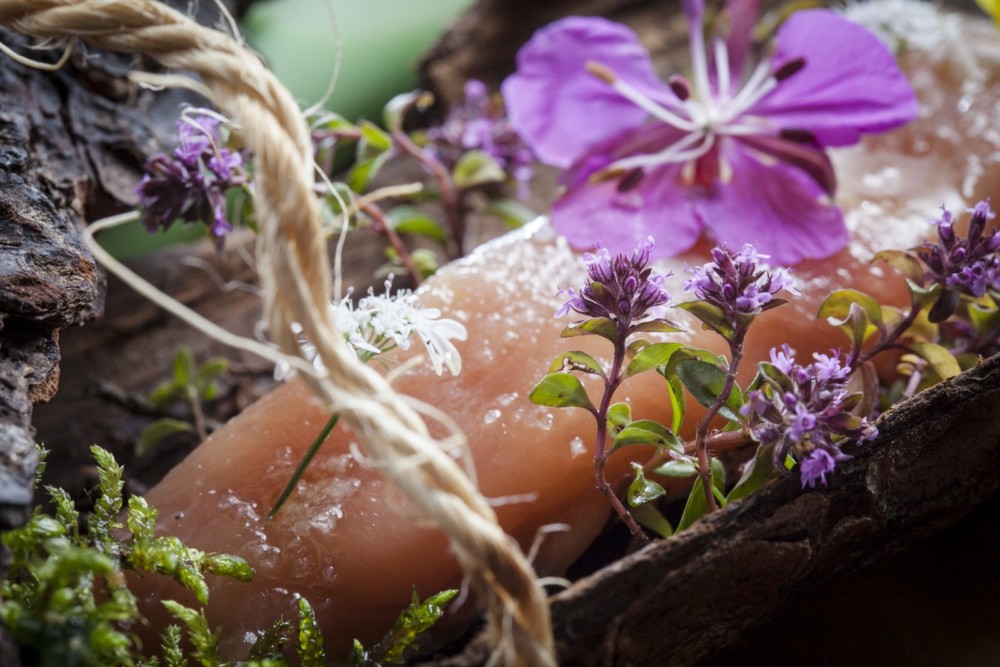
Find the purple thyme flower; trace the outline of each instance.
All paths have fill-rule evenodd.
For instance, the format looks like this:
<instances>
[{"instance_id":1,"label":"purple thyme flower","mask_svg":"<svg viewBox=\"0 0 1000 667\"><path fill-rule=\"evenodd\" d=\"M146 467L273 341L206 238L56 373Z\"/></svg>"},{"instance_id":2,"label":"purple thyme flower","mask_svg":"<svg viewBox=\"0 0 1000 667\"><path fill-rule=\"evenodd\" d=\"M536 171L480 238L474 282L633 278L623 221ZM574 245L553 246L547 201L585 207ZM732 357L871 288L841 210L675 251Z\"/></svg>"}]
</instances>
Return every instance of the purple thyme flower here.
<instances>
[{"instance_id":1,"label":"purple thyme flower","mask_svg":"<svg viewBox=\"0 0 1000 667\"><path fill-rule=\"evenodd\" d=\"M764 372L765 384L760 390L751 391L741 412L755 421L751 427L754 438L764 445L774 447L774 463L779 466L790 453L798 460L803 486L812 486L819 482L826 483L826 474L833 470L835 462L850 458L840 450L843 443L868 441L877 436L877 429L864 418L859 418L850 413L861 401L861 394L847 392L850 370L841 361L839 354L825 355L815 354L813 363L801 367L794 359L794 350L785 345L780 349L771 349L771 372Z\"/></svg>"},{"instance_id":2,"label":"purple thyme flower","mask_svg":"<svg viewBox=\"0 0 1000 667\"><path fill-rule=\"evenodd\" d=\"M662 242L659 255L672 255L690 249L706 228L719 241L737 247L752 242L782 264L830 256L846 245L848 235L841 213L830 201L836 185L833 168L823 149L855 144L863 133L888 131L915 118L918 109L914 94L888 49L864 28L825 10L797 10L776 33L773 55L744 76L759 0L730 0L716 25L723 25L726 37L714 37L707 46L703 34L703 0L686 0L681 4L690 24L692 80L674 76L665 84L656 76L648 53L629 28L600 18L566 18L539 31L518 53L518 70L502 86L512 123L542 162L568 169L564 176L567 192L553 205L552 221L574 246L584 247L594 238L616 238L616 251L652 233Z\"/></svg>"},{"instance_id":3,"label":"purple thyme flower","mask_svg":"<svg viewBox=\"0 0 1000 667\"><path fill-rule=\"evenodd\" d=\"M696 297L720 309L737 335L741 337L754 316L778 304L773 297L782 289L798 295L788 269L784 268L771 269L762 261L769 256L759 254L752 245L746 244L738 253L732 253L723 246L715 247L711 253L714 260L701 266L687 269L691 276L684 284L684 289L693 292Z\"/></svg>"},{"instance_id":4,"label":"purple thyme flower","mask_svg":"<svg viewBox=\"0 0 1000 667\"><path fill-rule=\"evenodd\" d=\"M189 114L181 117L177 122L179 143L171 155L160 153L153 156L147 162L145 174L136 189L144 215L144 224L150 232L170 227L177 220L187 223L206 222L214 236L220 237L233 229L226 217L226 193L231 188L247 184L242 153L223 147L219 134L220 120L214 116Z\"/></svg>"},{"instance_id":5,"label":"purple thyme flower","mask_svg":"<svg viewBox=\"0 0 1000 667\"><path fill-rule=\"evenodd\" d=\"M473 150L480 150L492 157L502 169L518 183L520 197L525 198L527 194L527 187L532 175L533 155L521 140L506 115L502 100L499 96L490 94L482 81L471 79L465 84L465 100L451 109L442 125L430 128L427 133L431 152L449 168L453 169L463 154Z\"/></svg>"},{"instance_id":6,"label":"purple thyme flower","mask_svg":"<svg viewBox=\"0 0 1000 667\"><path fill-rule=\"evenodd\" d=\"M654 244L651 236L639 243L629 256L621 252L613 257L607 249L598 246L594 253L584 253L584 260L588 267L588 283L579 293L571 288L560 292L571 296L557 312L557 318L572 310L591 318L608 318L615 321L620 331L627 331L634 323L651 314L654 308L670 303L670 296L663 286L663 280L671 274L657 274L648 264Z\"/></svg>"},{"instance_id":7,"label":"purple thyme flower","mask_svg":"<svg viewBox=\"0 0 1000 667\"><path fill-rule=\"evenodd\" d=\"M938 244L929 243L917 248L916 253L929 269L932 279L946 289L975 297L982 297L989 288L1000 290L1000 229L986 233L986 223L995 217L988 200L984 200L968 211L972 214L965 239L955 233L953 215L943 207L941 218L932 222L937 226Z\"/></svg>"}]
</instances>

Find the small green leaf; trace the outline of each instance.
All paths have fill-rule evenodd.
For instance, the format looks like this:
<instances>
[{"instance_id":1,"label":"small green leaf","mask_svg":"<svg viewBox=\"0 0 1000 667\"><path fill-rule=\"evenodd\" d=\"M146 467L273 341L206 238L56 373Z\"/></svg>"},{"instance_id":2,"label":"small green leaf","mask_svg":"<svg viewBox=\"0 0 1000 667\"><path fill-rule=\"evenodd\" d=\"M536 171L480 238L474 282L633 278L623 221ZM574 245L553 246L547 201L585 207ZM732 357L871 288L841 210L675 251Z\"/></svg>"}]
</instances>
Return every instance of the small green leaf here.
<instances>
[{"instance_id":1,"label":"small green leaf","mask_svg":"<svg viewBox=\"0 0 1000 667\"><path fill-rule=\"evenodd\" d=\"M161 442L168 437L178 433L194 433L194 425L181 420L170 418L161 418L151 423L142 430L137 439L135 447L136 455L140 457L147 455Z\"/></svg>"},{"instance_id":2,"label":"small green leaf","mask_svg":"<svg viewBox=\"0 0 1000 667\"><path fill-rule=\"evenodd\" d=\"M178 387L172 380L168 382L164 382L157 386L150 394L150 403L155 407L162 409L167 408L176 401L180 399L183 389Z\"/></svg>"},{"instance_id":3,"label":"small green leaf","mask_svg":"<svg viewBox=\"0 0 1000 667\"><path fill-rule=\"evenodd\" d=\"M161 636L161 644L165 667L187 667L187 662L184 657L181 645L182 634L179 626L172 624L167 626Z\"/></svg>"},{"instance_id":4,"label":"small green leaf","mask_svg":"<svg viewBox=\"0 0 1000 667\"><path fill-rule=\"evenodd\" d=\"M882 307L877 300L865 293L852 289L841 289L833 292L821 303L817 316L819 318L845 321L849 314L851 304L857 304L863 309L869 322L879 327L883 324L882 315Z\"/></svg>"},{"instance_id":5,"label":"small green leaf","mask_svg":"<svg viewBox=\"0 0 1000 667\"><path fill-rule=\"evenodd\" d=\"M664 366L668 363L674 352L685 346L681 343L656 343L643 348L631 360L625 370L623 377L627 378L651 369Z\"/></svg>"},{"instance_id":6,"label":"small green leaf","mask_svg":"<svg viewBox=\"0 0 1000 667\"><path fill-rule=\"evenodd\" d=\"M902 273L905 278L918 284L922 283L925 277L925 271L921 263L916 256L904 251L896 250L887 250L876 253L872 259L872 262L883 261Z\"/></svg>"},{"instance_id":7,"label":"small green leaf","mask_svg":"<svg viewBox=\"0 0 1000 667\"><path fill-rule=\"evenodd\" d=\"M255 640L247 655L247 661L253 662L270 660L281 657L288 636L293 627L291 623L283 618L279 618Z\"/></svg>"},{"instance_id":8,"label":"small green leaf","mask_svg":"<svg viewBox=\"0 0 1000 667\"><path fill-rule=\"evenodd\" d=\"M926 288L923 287L918 283L908 279L906 283L910 297L911 303L914 308L922 308L936 301L941 290L941 286L935 283Z\"/></svg>"},{"instance_id":9,"label":"small green leaf","mask_svg":"<svg viewBox=\"0 0 1000 667\"><path fill-rule=\"evenodd\" d=\"M667 379L667 386L671 408L671 429L675 433L679 431L683 424L686 406L683 384L677 376L673 375Z\"/></svg>"},{"instance_id":10,"label":"small green leaf","mask_svg":"<svg viewBox=\"0 0 1000 667\"><path fill-rule=\"evenodd\" d=\"M213 392L214 382L217 378L227 371L229 367L229 360L219 357L215 357L207 360L198 370L196 378L194 383L202 397L210 401L210 397L206 395Z\"/></svg>"},{"instance_id":11,"label":"small green leaf","mask_svg":"<svg viewBox=\"0 0 1000 667\"><path fill-rule=\"evenodd\" d=\"M592 318L578 322L572 323L562 331L561 337L565 338L577 336L590 335L597 335L614 342L618 339L619 335L617 326L614 321L608 318Z\"/></svg>"},{"instance_id":12,"label":"small green leaf","mask_svg":"<svg viewBox=\"0 0 1000 667\"><path fill-rule=\"evenodd\" d=\"M128 512L126 524L134 539L153 539L156 527L156 521L158 514L158 510L149 506L143 497L134 495L129 498L128 505Z\"/></svg>"},{"instance_id":13,"label":"small green leaf","mask_svg":"<svg viewBox=\"0 0 1000 667\"><path fill-rule=\"evenodd\" d=\"M349 172L347 178L347 182L350 188L353 192L360 193L364 192L368 187L372 179L374 179L391 155L391 152L382 152L371 158L363 159L356 162Z\"/></svg>"},{"instance_id":14,"label":"small green leaf","mask_svg":"<svg viewBox=\"0 0 1000 667\"><path fill-rule=\"evenodd\" d=\"M89 520L89 533L96 547L104 554L110 557L116 557L119 550L119 545L114 532L123 525L117 520L122 507L122 496L124 468L119 465L111 453L96 445L91 445L91 453L98 467L99 493Z\"/></svg>"},{"instance_id":15,"label":"small green leaf","mask_svg":"<svg viewBox=\"0 0 1000 667\"><path fill-rule=\"evenodd\" d=\"M524 225L538 217L538 213L516 200L507 198L500 199L492 199L485 205L485 211L502 219L509 229L515 229Z\"/></svg>"},{"instance_id":16,"label":"small green leaf","mask_svg":"<svg viewBox=\"0 0 1000 667\"><path fill-rule=\"evenodd\" d=\"M674 478L687 478L697 474L697 469L694 463L688 460L671 460L656 468L654 472L659 475Z\"/></svg>"},{"instance_id":17,"label":"small green leaf","mask_svg":"<svg viewBox=\"0 0 1000 667\"><path fill-rule=\"evenodd\" d=\"M194 648L193 657L206 667L215 667L222 662L219 650L219 631L212 632L203 611L196 611L172 600L161 600L161 604L166 607L169 613L183 623L188 628L188 637Z\"/></svg>"},{"instance_id":18,"label":"small green leaf","mask_svg":"<svg viewBox=\"0 0 1000 667\"><path fill-rule=\"evenodd\" d=\"M342 116L333 112L324 111L321 116L310 122L310 128L314 131L327 131L350 130L356 129L355 125Z\"/></svg>"},{"instance_id":19,"label":"small green leaf","mask_svg":"<svg viewBox=\"0 0 1000 667\"><path fill-rule=\"evenodd\" d=\"M298 602L299 615L298 630L298 642L296 647L301 667L323 667L326 658L322 634L318 626L314 611L305 597L299 597Z\"/></svg>"},{"instance_id":20,"label":"small green leaf","mask_svg":"<svg viewBox=\"0 0 1000 667\"><path fill-rule=\"evenodd\" d=\"M630 506L634 507L645 504L665 495L666 491L660 484L646 478L641 464L633 462L631 465L635 474L635 478L628 488L627 499Z\"/></svg>"},{"instance_id":21,"label":"small green leaf","mask_svg":"<svg viewBox=\"0 0 1000 667\"><path fill-rule=\"evenodd\" d=\"M959 295L954 290L944 289L940 293L937 299L927 314L928 320L932 323L937 323L942 322L952 316L958 309L961 303Z\"/></svg>"},{"instance_id":22,"label":"small green leaf","mask_svg":"<svg viewBox=\"0 0 1000 667\"><path fill-rule=\"evenodd\" d=\"M585 352L579 351L570 351L561 354L555 359L548 369L548 373L567 372L578 371L596 375L602 377L606 377L603 369L598 361Z\"/></svg>"},{"instance_id":23,"label":"small green leaf","mask_svg":"<svg viewBox=\"0 0 1000 667\"><path fill-rule=\"evenodd\" d=\"M206 572L219 576L227 577L242 582L249 582L253 580L255 576L255 572L251 566L241 557L233 555L212 553L205 556L203 566Z\"/></svg>"},{"instance_id":24,"label":"small green leaf","mask_svg":"<svg viewBox=\"0 0 1000 667\"><path fill-rule=\"evenodd\" d=\"M361 144L364 144L365 155L368 156L375 152L379 152L388 151L392 146L392 140L389 134L374 124L369 121L361 121L357 126L361 134Z\"/></svg>"},{"instance_id":25,"label":"small green leaf","mask_svg":"<svg viewBox=\"0 0 1000 667\"><path fill-rule=\"evenodd\" d=\"M935 372L942 380L956 376L962 372L958 362L952 354L945 348L934 343L925 342L923 343L911 343L906 347L929 363Z\"/></svg>"},{"instance_id":26,"label":"small green leaf","mask_svg":"<svg viewBox=\"0 0 1000 667\"><path fill-rule=\"evenodd\" d=\"M795 385L787 375L777 367L769 362L760 362L758 366L758 375L765 381L777 388L782 394L795 391Z\"/></svg>"},{"instance_id":27,"label":"small green leaf","mask_svg":"<svg viewBox=\"0 0 1000 667\"><path fill-rule=\"evenodd\" d=\"M414 107L421 109L425 108L433 103L433 96L424 91L416 90L395 95L384 105L382 114L384 126L393 131L402 131L404 118L407 112Z\"/></svg>"},{"instance_id":28,"label":"small green leaf","mask_svg":"<svg viewBox=\"0 0 1000 667\"><path fill-rule=\"evenodd\" d=\"M681 518L676 529L678 533L686 529L699 519L709 513L709 508L706 499L702 478L697 476L690 492Z\"/></svg>"},{"instance_id":29,"label":"small green leaf","mask_svg":"<svg viewBox=\"0 0 1000 667\"><path fill-rule=\"evenodd\" d=\"M720 504L720 507L724 507L726 502L725 497L722 493L725 487L725 470L722 461L717 457L710 457L710 469L712 474L713 492Z\"/></svg>"},{"instance_id":30,"label":"small green leaf","mask_svg":"<svg viewBox=\"0 0 1000 667\"><path fill-rule=\"evenodd\" d=\"M466 153L461 157L455 166L452 175L455 186L459 189L468 189L472 187L489 183L503 183L507 177L503 169L495 159L485 152L478 150L474 150Z\"/></svg>"},{"instance_id":31,"label":"small green leaf","mask_svg":"<svg viewBox=\"0 0 1000 667\"><path fill-rule=\"evenodd\" d=\"M991 302L989 305L976 303L970 304L968 311L969 322L970 322L978 334L986 334L1000 328L1000 309L996 304Z\"/></svg>"},{"instance_id":32,"label":"small green leaf","mask_svg":"<svg viewBox=\"0 0 1000 667\"><path fill-rule=\"evenodd\" d=\"M653 532L663 538L669 538L674 534L674 530L671 524L657 508L652 504L643 504L632 508L631 513L639 525Z\"/></svg>"},{"instance_id":33,"label":"small green leaf","mask_svg":"<svg viewBox=\"0 0 1000 667\"><path fill-rule=\"evenodd\" d=\"M679 304L676 306L690 313L702 322L702 328L706 330L711 330L717 333L727 340L731 340L735 334L732 324L722 310L716 306L703 301L694 301Z\"/></svg>"},{"instance_id":34,"label":"small green leaf","mask_svg":"<svg viewBox=\"0 0 1000 667\"><path fill-rule=\"evenodd\" d=\"M607 413L608 435L613 440L621 430L627 427L631 422L631 410L629 404L624 402L619 402L610 406Z\"/></svg>"},{"instance_id":35,"label":"small green leaf","mask_svg":"<svg viewBox=\"0 0 1000 667\"><path fill-rule=\"evenodd\" d=\"M447 244L447 234L439 223L425 213L414 207L404 205L395 207L389 211L387 215L389 223L394 230L400 233L415 234L432 240L442 245Z\"/></svg>"},{"instance_id":36,"label":"small green leaf","mask_svg":"<svg viewBox=\"0 0 1000 667\"><path fill-rule=\"evenodd\" d=\"M684 329L664 318L657 318L638 323L634 325L629 329L629 333L646 332L671 333L684 332Z\"/></svg>"},{"instance_id":37,"label":"small green leaf","mask_svg":"<svg viewBox=\"0 0 1000 667\"><path fill-rule=\"evenodd\" d=\"M577 407L586 409L592 413L596 412L580 380L571 374L565 373L552 373L543 377L529 395L529 399L536 404L551 407Z\"/></svg>"},{"instance_id":38,"label":"small green leaf","mask_svg":"<svg viewBox=\"0 0 1000 667\"><path fill-rule=\"evenodd\" d=\"M187 387L193 385L196 373L196 368L194 358L192 352L187 348L182 348L178 351L174 361L173 368L174 382L177 387Z\"/></svg>"},{"instance_id":39,"label":"small green leaf","mask_svg":"<svg viewBox=\"0 0 1000 667\"><path fill-rule=\"evenodd\" d=\"M443 615L445 606L457 595L458 591L453 589L446 590L431 596L421 602L414 588L411 604L399 616L394 627L368 654L376 657L375 662L379 664L386 663L404 663L404 653L411 648L418 648L417 641L420 635L434 625Z\"/></svg>"},{"instance_id":40,"label":"small green leaf","mask_svg":"<svg viewBox=\"0 0 1000 667\"><path fill-rule=\"evenodd\" d=\"M651 445L659 448L666 447L679 453L684 453L683 441L675 434L664 426L652 420L638 420L631 423L620 431L614 440L614 449L631 445Z\"/></svg>"},{"instance_id":41,"label":"small green leaf","mask_svg":"<svg viewBox=\"0 0 1000 667\"><path fill-rule=\"evenodd\" d=\"M710 407L715 404L723 390L728 376L726 372L712 364L697 359L683 362L677 367L677 374L694 398L705 407ZM734 422L741 423L740 409L743 403L742 392L734 381L726 402L719 411L720 415Z\"/></svg>"}]
</instances>

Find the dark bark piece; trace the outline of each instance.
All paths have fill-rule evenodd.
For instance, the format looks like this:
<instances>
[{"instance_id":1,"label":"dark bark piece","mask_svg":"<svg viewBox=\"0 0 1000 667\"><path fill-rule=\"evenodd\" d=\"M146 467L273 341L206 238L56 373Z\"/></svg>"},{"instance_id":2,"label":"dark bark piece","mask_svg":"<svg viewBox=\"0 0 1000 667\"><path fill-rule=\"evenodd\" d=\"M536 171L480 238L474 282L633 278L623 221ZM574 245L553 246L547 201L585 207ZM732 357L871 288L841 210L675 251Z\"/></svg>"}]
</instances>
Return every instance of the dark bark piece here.
<instances>
[{"instance_id":1,"label":"dark bark piece","mask_svg":"<svg viewBox=\"0 0 1000 667\"><path fill-rule=\"evenodd\" d=\"M839 466L828 487L804 491L796 475L788 475L755 494L696 524L689 530L618 561L551 599L560 665L692 665L709 656L822 581L896 553L955 522L996 494L1000 479L1000 355L958 377L938 385L885 414L879 421L880 438L856 451L854 459ZM485 664L489 651L483 637L476 638L460 655L420 664L454 667Z\"/></svg>"}]
</instances>

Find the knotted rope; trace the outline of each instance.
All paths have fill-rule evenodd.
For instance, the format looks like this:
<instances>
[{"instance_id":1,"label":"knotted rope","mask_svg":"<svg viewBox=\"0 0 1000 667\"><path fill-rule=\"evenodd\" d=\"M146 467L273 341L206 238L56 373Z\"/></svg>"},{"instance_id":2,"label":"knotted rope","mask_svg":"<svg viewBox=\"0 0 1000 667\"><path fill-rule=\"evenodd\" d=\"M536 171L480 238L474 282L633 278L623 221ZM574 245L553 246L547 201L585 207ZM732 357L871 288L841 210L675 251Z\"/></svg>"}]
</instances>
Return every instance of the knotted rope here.
<instances>
[{"instance_id":1,"label":"knotted rope","mask_svg":"<svg viewBox=\"0 0 1000 667\"><path fill-rule=\"evenodd\" d=\"M329 371L325 374L302 372L312 391L356 433L365 454L445 531L470 582L485 604L498 657L505 665L555 665L547 603L531 568L514 541L500 529L495 513L465 474L429 434L423 421L376 371L360 363L334 327L329 310L331 276L318 204L312 191L313 163L311 140L305 120L290 94L256 57L227 34L201 26L183 14L152 0L0 0L0 23L16 31L43 39L78 38L112 51L144 53L170 69L196 73L215 107L240 124L246 145L254 153L254 174L259 228L257 260L264 298L264 317L275 343L284 354L300 358L302 352L291 324L297 321Z\"/></svg>"}]
</instances>

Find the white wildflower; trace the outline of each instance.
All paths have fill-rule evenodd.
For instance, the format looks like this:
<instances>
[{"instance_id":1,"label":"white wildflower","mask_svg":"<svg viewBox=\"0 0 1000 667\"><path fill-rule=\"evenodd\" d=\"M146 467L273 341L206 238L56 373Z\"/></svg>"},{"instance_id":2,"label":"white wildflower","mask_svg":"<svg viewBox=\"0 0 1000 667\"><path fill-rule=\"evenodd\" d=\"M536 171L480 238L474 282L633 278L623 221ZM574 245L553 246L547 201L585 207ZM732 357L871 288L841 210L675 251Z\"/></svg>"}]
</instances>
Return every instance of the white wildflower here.
<instances>
[{"instance_id":1,"label":"white wildflower","mask_svg":"<svg viewBox=\"0 0 1000 667\"><path fill-rule=\"evenodd\" d=\"M355 304L350 293L340 301L330 306L335 325L344 338L354 349L359 359L366 362L376 356L396 347L405 350L409 349L412 336L416 335L422 342L435 372L440 375L446 367L454 376L461 371L461 357L452 340L466 340L467 332L462 324L452 319L442 318L440 309L419 307L417 295L409 290L402 290L394 296L390 295L392 275L385 283L385 293L376 295L371 291ZM304 357L313 361L319 371L324 369L314 347L303 339L301 345ZM276 370L277 379L285 379L292 374L286 364Z\"/></svg>"}]
</instances>

